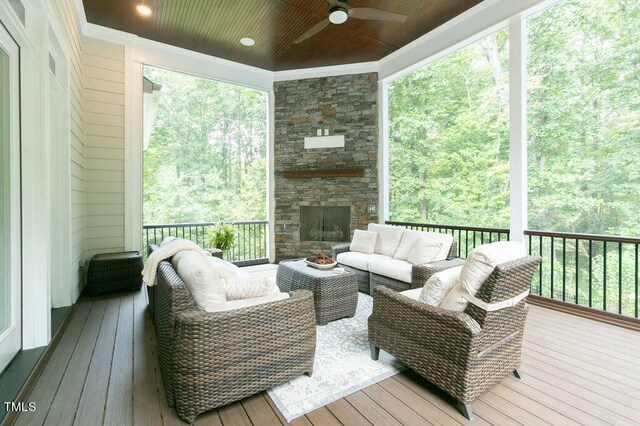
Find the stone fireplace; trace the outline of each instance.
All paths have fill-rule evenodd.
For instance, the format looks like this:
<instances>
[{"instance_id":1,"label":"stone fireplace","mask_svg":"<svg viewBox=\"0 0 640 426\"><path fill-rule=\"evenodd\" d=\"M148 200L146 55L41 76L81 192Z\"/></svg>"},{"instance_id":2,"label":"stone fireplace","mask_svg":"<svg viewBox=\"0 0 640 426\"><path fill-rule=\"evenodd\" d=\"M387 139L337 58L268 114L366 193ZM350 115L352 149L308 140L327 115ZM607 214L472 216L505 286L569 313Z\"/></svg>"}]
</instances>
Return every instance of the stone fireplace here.
<instances>
[{"instance_id":1,"label":"stone fireplace","mask_svg":"<svg viewBox=\"0 0 640 426\"><path fill-rule=\"evenodd\" d=\"M274 82L275 106L274 181L275 203L275 256L277 261L291 258L306 257L309 253L320 251L329 252L332 246L342 241L350 241L354 229L365 229L368 223L377 222L378 186L378 138L377 73L371 73ZM329 130L330 135L344 135L344 147L305 148L304 138L315 136L318 130Z\"/></svg>"}]
</instances>

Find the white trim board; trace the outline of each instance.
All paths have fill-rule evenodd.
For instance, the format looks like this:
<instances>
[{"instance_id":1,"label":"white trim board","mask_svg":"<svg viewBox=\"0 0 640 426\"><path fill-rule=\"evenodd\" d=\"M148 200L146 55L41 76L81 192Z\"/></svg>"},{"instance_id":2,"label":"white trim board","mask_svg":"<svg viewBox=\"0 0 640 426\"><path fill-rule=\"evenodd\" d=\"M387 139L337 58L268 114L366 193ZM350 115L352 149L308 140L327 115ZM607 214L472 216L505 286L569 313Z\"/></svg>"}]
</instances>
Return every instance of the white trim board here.
<instances>
[{"instance_id":1,"label":"white trim board","mask_svg":"<svg viewBox=\"0 0 640 426\"><path fill-rule=\"evenodd\" d=\"M84 36L132 47L133 53L130 60L148 65L228 83L266 91L271 90L273 85L273 72L255 67L200 53L147 39L131 34L89 23L85 23L82 28Z\"/></svg>"}]
</instances>

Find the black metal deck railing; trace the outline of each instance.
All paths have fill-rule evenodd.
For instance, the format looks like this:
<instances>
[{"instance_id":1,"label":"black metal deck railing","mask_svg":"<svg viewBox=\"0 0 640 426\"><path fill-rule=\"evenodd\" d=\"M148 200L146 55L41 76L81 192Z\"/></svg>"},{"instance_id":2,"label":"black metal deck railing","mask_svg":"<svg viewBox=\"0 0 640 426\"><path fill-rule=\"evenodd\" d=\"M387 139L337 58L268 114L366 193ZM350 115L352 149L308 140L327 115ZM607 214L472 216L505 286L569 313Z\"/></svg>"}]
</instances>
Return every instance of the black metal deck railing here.
<instances>
[{"instance_id":1,"label":"black metal deck railing","mask_svg":"<svg viewBox=\"0 0 640 426\"><path fill-rule=\"evenodd\" d=\"M540 255L543 261L532 285L532 292L542 296L638 318L639 314L639 271L638 267L639 257L640 238L601 235L528 230L524 232L528 240L528 252Z\"/></svg>"},{"instance_id":2,"label":"black metal deck railing","mask_svg":"<svg viewBox=\"0 0 640 426\"><path fill-rule=\"evenodd\" d=\"M236 235L234 243L231 248L223 253L224 259L241 266L269 263L267 248L268 244L268 221L264 220L242 221L229 223L236 228ZM208 229L217 224L212 222L203 223L161 224L143 225L143 241L147 247L152 244L159 244L165 237L174 236L190 240L205 248L204 237Z\"/></svg>"},{"instance_id":3,"label":"black metal deck railing","mask_svg":"<svg viewBox=\"0 0 640 426\"><path fill-rule=\"evenodd\" d=\"M624 315L639 318L639 258L640 238L602 235L526 230L524 233L529 254L539 254L543 261L532 283L531 292L544 297ZM452 234L458 243L458 255L463 258L478 245L503 240L510 240L510 229L389 221L385 223L411 229Z\"/></svg>"},{"instance_id":4,"label":"black metal deck railing","mask_svg":"<svg viewBox=\"0 0 640 426\"><path fill-rule=\"evenodd\" d=\"M478 245L499 241L509 240L510 236L510 230L505 228L474 227L466 226L445 225L394 221L387 221L386 224L404 227L409 229L450 234L455 238L458 248L458 256L466 258L469 252Z\"/></svg>"}]
</instances>

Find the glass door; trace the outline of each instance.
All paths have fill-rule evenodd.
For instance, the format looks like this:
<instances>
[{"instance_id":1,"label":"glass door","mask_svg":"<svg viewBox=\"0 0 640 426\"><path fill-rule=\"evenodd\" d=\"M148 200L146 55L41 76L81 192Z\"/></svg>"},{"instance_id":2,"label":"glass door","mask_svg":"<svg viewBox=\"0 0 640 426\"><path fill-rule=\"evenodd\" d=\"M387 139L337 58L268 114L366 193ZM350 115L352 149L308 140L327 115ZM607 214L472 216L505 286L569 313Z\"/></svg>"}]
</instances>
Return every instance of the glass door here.
<instances>
[{"instance_id":1,"label":"glass door","mask_svg":"<svg viewBox=\"0 0 640 426\"><path fill-rule=\"evenodd\" d=\"M0 22L0 372L4 369L21 347L21 273L20 240L21 235L20 222L20 190L19 79L19 48Z\"/></svg>"}]
</instances>

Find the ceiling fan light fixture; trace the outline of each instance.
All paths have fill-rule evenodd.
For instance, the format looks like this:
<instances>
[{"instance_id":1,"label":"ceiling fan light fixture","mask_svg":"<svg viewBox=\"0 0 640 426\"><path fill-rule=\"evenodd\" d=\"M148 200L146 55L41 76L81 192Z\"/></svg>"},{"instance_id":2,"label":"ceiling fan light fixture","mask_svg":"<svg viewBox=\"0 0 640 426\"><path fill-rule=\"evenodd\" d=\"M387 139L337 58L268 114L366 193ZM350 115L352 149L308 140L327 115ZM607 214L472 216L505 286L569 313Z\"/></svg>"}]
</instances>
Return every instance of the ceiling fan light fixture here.
<instances>
[{"instance_id":1,"label":"ceiling fan light fixture","mask_svg":"<svg viewBox=\"0 0 640 426\"><path fill-rule=\"evenodd\" d=\"M136 9L138 13L139 14L146 17L146 16L150 16L152 13L152 11L150 7L143 3L136 5Z\"/></svg>"},{"instance_id":2,"label":"ceiling fan light fixture","mask_svg":"<svg viewBox=\"0 0 640 426\"><path fill-rule=\"evenodd\" d=\"M345 8L340 6L336 6L330 9L329 17L329 21L334 24L338 25L343 23L347 21L348 15L348 10Z\"/></svg>"}]
</instances>

